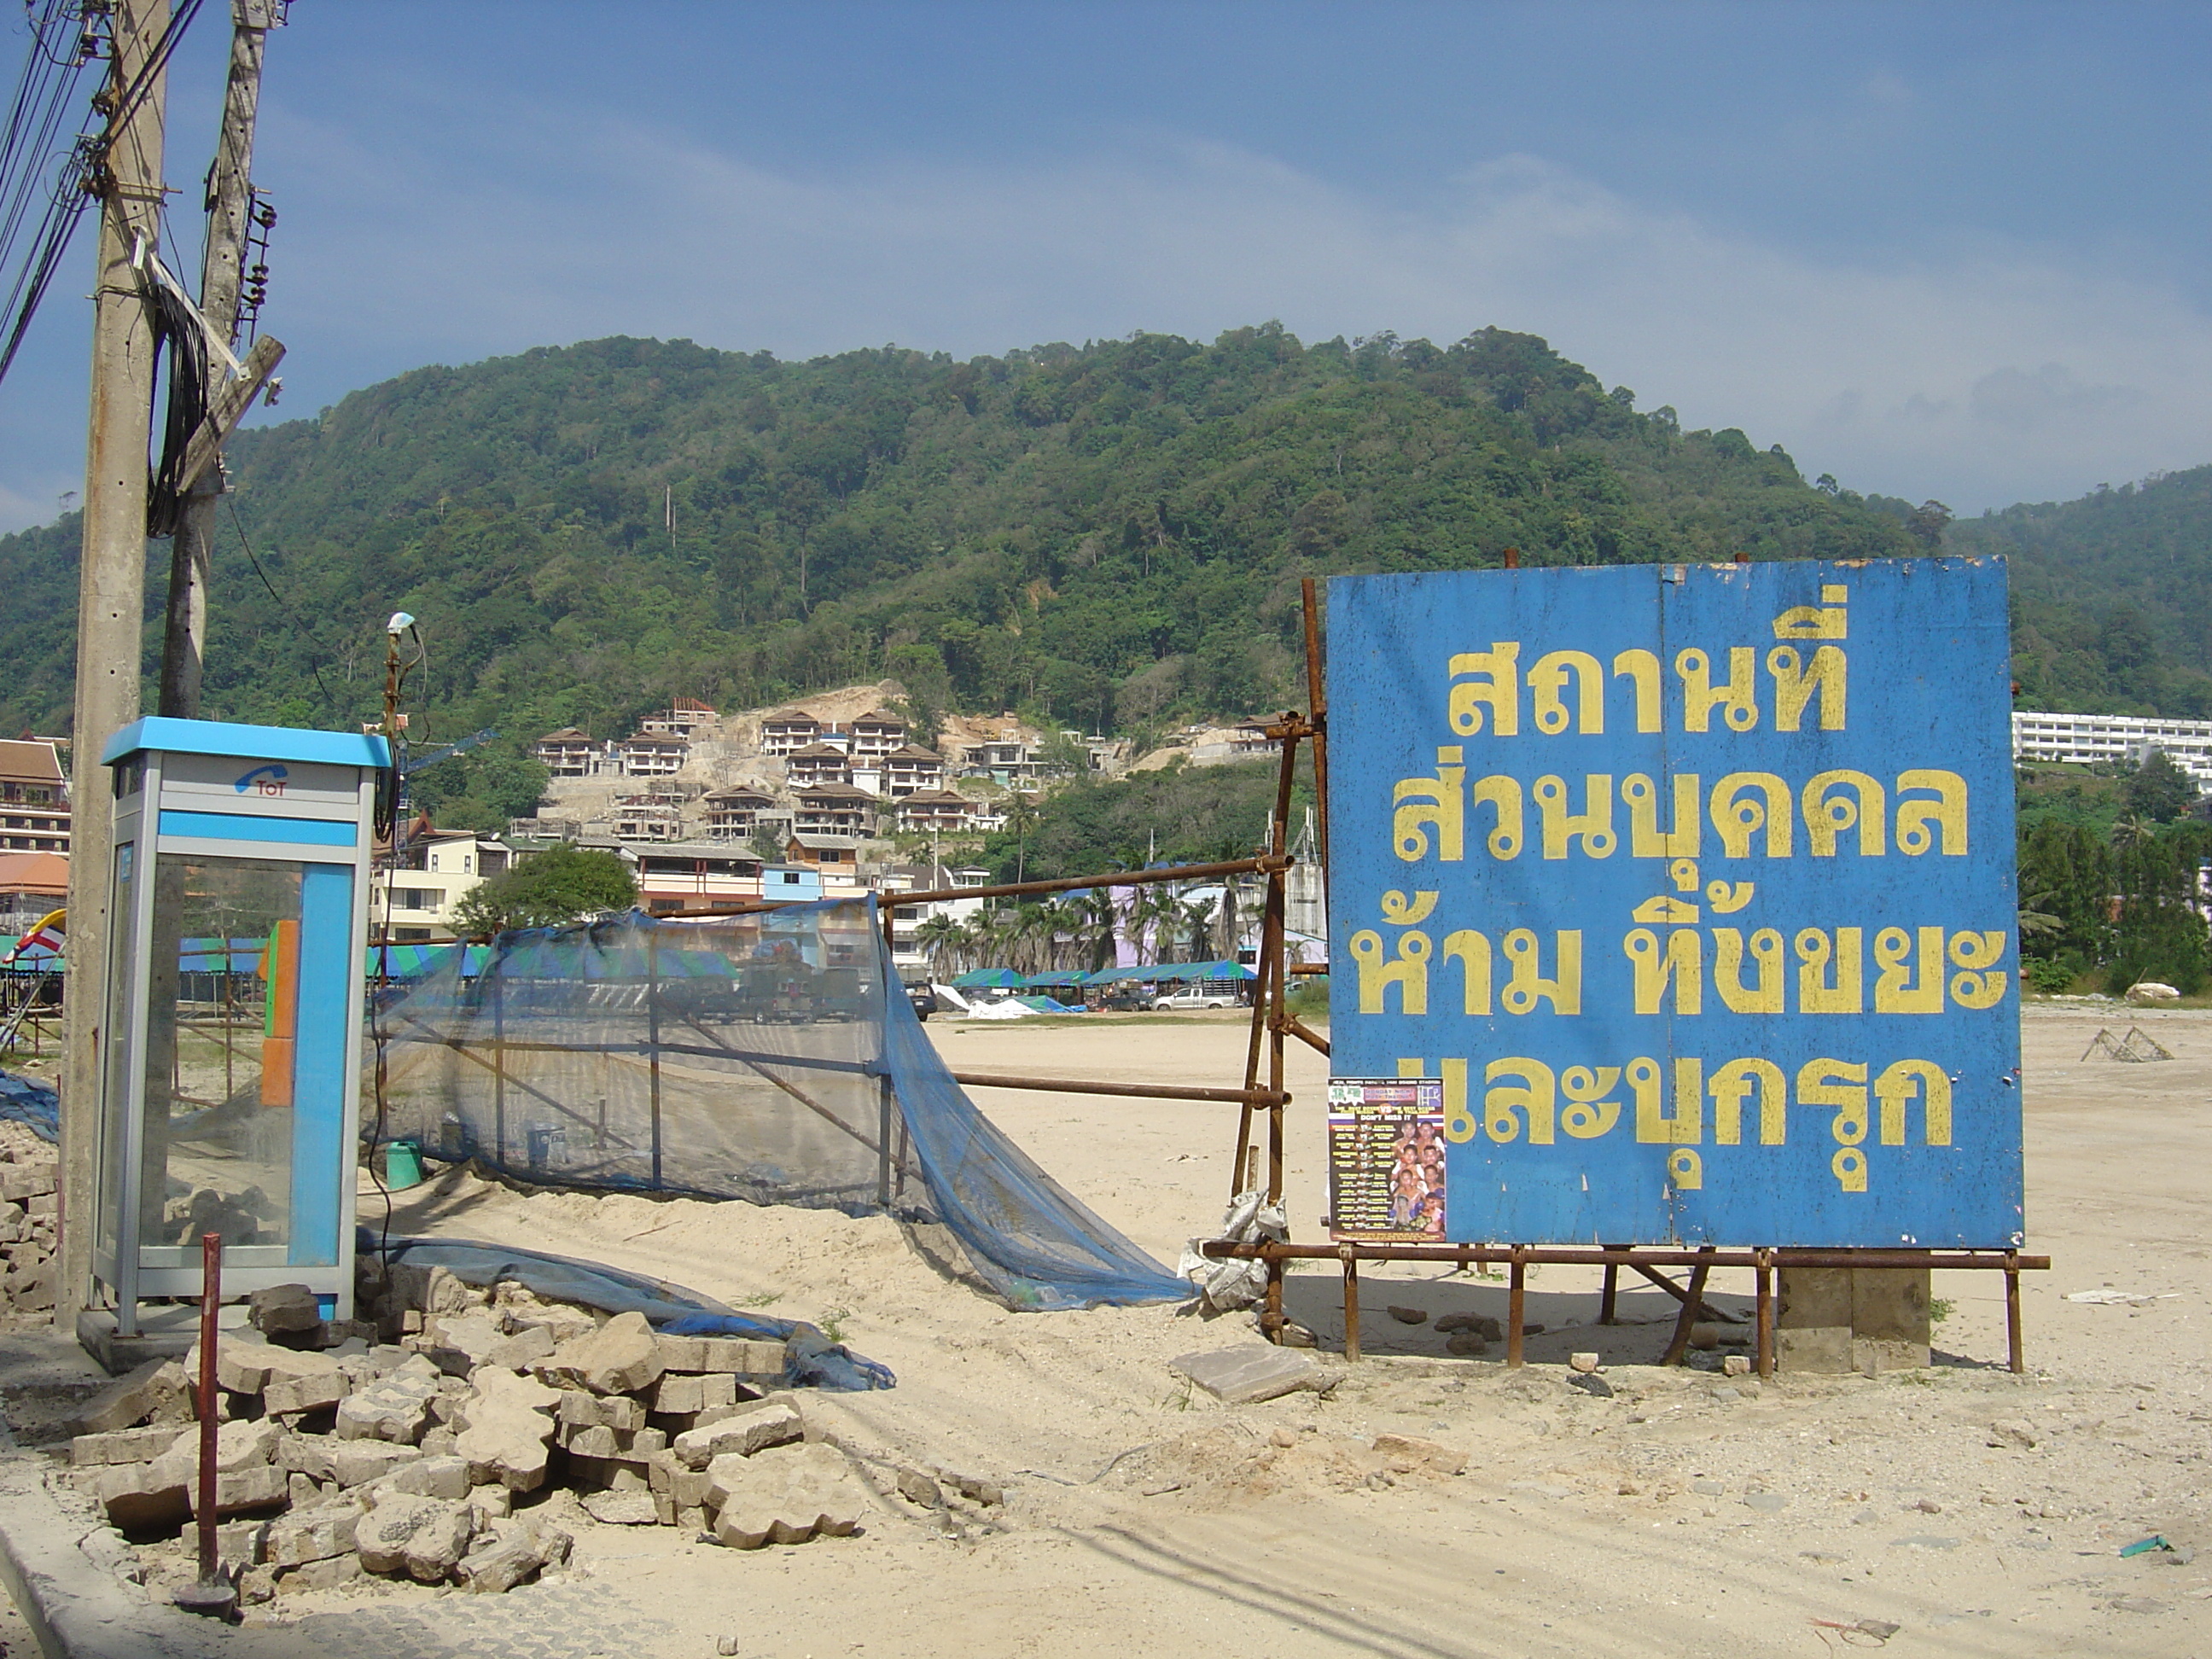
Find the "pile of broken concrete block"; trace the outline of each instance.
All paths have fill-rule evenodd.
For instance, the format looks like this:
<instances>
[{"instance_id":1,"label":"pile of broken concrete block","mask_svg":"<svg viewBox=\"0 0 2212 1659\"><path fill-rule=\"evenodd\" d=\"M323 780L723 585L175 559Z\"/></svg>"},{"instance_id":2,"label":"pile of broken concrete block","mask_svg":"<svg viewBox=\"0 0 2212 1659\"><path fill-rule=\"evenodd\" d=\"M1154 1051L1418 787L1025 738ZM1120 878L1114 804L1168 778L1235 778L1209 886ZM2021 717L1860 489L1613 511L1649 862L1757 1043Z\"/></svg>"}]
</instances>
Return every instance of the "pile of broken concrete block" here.
<instances>
[{"instance_id":1,"label":"pile of broken concrete block","mask_svg":"<svg viewBox=\"0 0 2212 1659\"><path fill-rule=\"evenodd\" d=\"M0 1313L36 1314L52 1311L55 1304L55 1271L53 1261L57 1221L58 1167L56 1149L21 1123L0 1120L0 1257L6 1263L0 1273Z\"/></svg>"},{"instance_id":2,"label":"pile of broken concrete block","mask_svg":"<svg viewBox=\"0 0 2212 1659\"><path fill-rule=\"evenodd\" d=\"M511 1281L478 1291L444 1271L398 1268L368 1305L376 1323L327 1324L302 1286L254 1293L251 1329L219 1337L216 1502L225 1558L247 1603L376 1574L500 1592L565 1560L572 1538L556 1516L580 1520L573 1505L547 1501L567 1491L593 1522L684 1526L738 1549L856 1532L871 1498L842 1450L825 1441L808 1443L806 1423L790 1395L769 1393L785 1376L785 1345L749 1339L659 1334L635 1311L611 1316L540 1298ZM71 1449L72 1480L128 1537L171 1536L195 1515L200 1433L191 1414L198 1349L180 1362L155 1363L117 1381L89 1403Z\"/></svg>"}]
</instances>

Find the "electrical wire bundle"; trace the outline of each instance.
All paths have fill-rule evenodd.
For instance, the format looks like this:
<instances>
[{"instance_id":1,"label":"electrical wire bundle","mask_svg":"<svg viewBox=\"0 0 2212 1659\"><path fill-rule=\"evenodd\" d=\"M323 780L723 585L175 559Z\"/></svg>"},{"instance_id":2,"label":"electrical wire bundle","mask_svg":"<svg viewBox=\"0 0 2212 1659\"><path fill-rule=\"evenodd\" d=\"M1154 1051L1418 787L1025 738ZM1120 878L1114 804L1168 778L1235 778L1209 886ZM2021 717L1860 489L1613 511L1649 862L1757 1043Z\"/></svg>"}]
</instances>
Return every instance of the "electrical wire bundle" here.
<instances>
[{"instance_id":1,"label":"electrical wire bundle","mask_svg":"<svg viewBox=\"0 0 2212 1659\"><path fill-rule=\"evenodd\" d=\"M0 317L8 319L4 344L0 344L0 381L4 380L87 208L103 192L109 150L155 88L175 48L205 0L181 0L140 70L113 100L93 99L92 113L63 151L58 143L88 67L115 49L106 31L112 23L112 7L97 0L23 0L31 41L0 138Z\"/></svg>"},{"instance_id":2,"label":"electrical wire bundle","mask_svg":"<svg viewBox=\"0 0 2212 1659\"><path fill-rule=\"evenodd\" d=\"M195 307L164 282L149 283L148 293L155 311L155 353L167 347L168 365L164 426L160 459L149 488L147 534L153 538L173 535L183 507L182 476L185 452L192 436L208 415L210 380L208 345L204 325Z\"/></svg>"}]
</instances>

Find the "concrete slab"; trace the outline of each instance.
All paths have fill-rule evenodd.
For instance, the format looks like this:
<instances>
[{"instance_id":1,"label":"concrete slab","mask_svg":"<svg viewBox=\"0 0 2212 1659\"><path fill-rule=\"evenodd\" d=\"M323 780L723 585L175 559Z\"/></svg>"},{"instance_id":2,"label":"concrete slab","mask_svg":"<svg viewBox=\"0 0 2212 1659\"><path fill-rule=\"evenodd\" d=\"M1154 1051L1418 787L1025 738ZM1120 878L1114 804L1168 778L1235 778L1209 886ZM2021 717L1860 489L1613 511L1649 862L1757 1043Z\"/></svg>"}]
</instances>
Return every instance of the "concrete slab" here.
<instances>
[{"instance_id":1,"label":"concrete slab","mask_svg":"<svg viewBox=\"0 0 2212 1659\"><path fill-rule=\"evenodd\" d=\"M1260 1344L1211 1351L1197 1351L1171 1359L1170 1368L1224 1403L1233 1405L1265 1401L1302 1389L1319 1391L1328 1374L1304 1352Z\"/></svg>"}]
</instances>

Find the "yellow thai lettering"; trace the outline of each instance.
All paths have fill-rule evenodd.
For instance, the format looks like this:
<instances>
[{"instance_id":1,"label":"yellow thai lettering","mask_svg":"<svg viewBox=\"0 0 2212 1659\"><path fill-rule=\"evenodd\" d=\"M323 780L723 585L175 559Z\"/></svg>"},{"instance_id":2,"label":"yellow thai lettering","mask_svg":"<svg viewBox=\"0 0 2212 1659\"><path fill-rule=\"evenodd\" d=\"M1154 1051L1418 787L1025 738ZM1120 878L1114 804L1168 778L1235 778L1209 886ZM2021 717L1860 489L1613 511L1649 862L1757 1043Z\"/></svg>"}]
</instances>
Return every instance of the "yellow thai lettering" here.
<instances>
[{"instance_id":1,"label":"yellow thai lettering","mask_svg":"<svg viewBox=\"0 0 2212 1659\"><path fill-rule=\"evenodd\" d=\"M1968 849L1967 787L1956 773L1937 769L1911 769L1898 775L1895 841L1900 852L1911 856L1920 856L1939 843L1942 855L1965 856ZM1905 799L1907 791L1932 791L1936 799L1929 799L1918 795Z\"/></svg>"},{"instance_id":2,"label":"yellow thai lettering","mask_svg":"<svg viewBox=\"0 0 2212 1659\"><path fill-rule=\"evenodd\" d=\"M1674 666L1683 688L1684 729L1691 732L1708 732L1712 710L1718 706L1728 729L1741 733L1757 726L1755 653L1750 647L1729 648L1730 677L1727 683L1717 687L1711 684L1711 663L1705 652L1692 647L1677 653Z\"/></svg>"},{"instance_id":3,"label":"yellow thai lettering","mask_svg":"<svg viewBox=\"0 0 2212 1659\"><path fill-rule=\"evenodd\" d=\"M1847 586L1840 584L1824 584L1820 590L1821 605L1793 607L1778 615L1771 623L1772 637L1778 640L1841 640L1847 637Z\"/></svg>"},{"instance_id":4,"label":"yellow thai lettering","mask_svg":"<svg viewBox=\"0 0 2212 1659\"><path fill-rule=\"evenodd\" d=\"M1503 775L1485 776L1471 788L1471 800L1476 808L1487 805L1493 809L1494 823L1486 843L1493 858L1508 862L1516 857L1524 844L1523 797L1519 780Z\"/></svg>"},{"instance_id":5,"label":"yellow thai lettering","mask_svg":"<svg viewBox=\"0 0 2212 1659\"><path fill-rule=\"evenodd\" d=\"M1559 1125L1571 1138L1586 1139L1601 1137L1616 1127L1622 1108L1620 1100L1605 1098L1613 1093L1622 1075L1620 1066L1570 1066L1559 1074L1559 1086L1569 1103L1559 1114Z\"/></svg>"},{"instance_id":6,"label":"yellow thai lettering","mask_svg":"<svg viewBox=\"0 0 2212 1659\"><path fill-rule=\"evenodd\" d=\"M1657 787L1646 774L1629 774L1622 781L1620 794L1629 811L1632 857L1639 858L1698 858L1701 854L1701 779L1695 774L1678 774L1672 778L1673 804L1671 824L1662 830L1659 823Z\"/></svg>"},{"instance_id":7,"label":"yellow thai lettering","mask_svg":"<svg viewBox=\"0 0 2212 1659\"><path fill-rule=\"evenodd\" d=\"M1940 927L1917 927L1917 962L1916 983L1912 937L1901 928L1889 926L1880 930L1875 939L1875 959L1878 969L1875 994L1875 1012L1895 1014L1941 1014L1944 1006L1944 930Z\"/></svg>"},{"instance_id":8,"label":"yellow thai lettering","mask_svg":"<svg viewBox=\"0 0 2212 1659\"><path fill-rule=\"evenodd\" d=\"M1668 1168L1670 1184L1676 1191L1695 1191L1702 1188L1702 1161L1698 1152L1687 1147L1678 1147L1668 1154Z\"/></svg>"},{"instance_id":9,"label":"yellow thai lettering","mask_svg":"<svg viewBox=\"0 0 2212 1659\"><path fill-rule=\"evenodd\" d=\"M1389 926L1410 927L1423 922L1434 909L1441 896L1439 890L1416 890L1410 898L1401 890L1387 890L1381 895L1380 908L1383 920Z\"/></svg>"},{"instance_id":10,"label":"yellow thai lettering","mask_svg":"<svg viewBox=\"0 0 2212 1659\"><path fill-rule=\"evenodd\" d=\"M1886 795L1881 782L1863 772L1840 769L1814 775L1804 786L1801 798L1810 854L1818 857L1837 856L1840 835L1846 831L1856 831L1857 852L1863 856L1881 856L1886 853Z\"/></svg>"},{"instance_id":11,"label":"yellow thai lettering","mask_svg":"<svg viewBox=\"0 0 2212 1659\"><path fill-rule=\"evenodd\" d=\"M1489 652L1457 653L1449 659L1449 673L1455 682L1464 676L1480 676L1451 686L1449 696L1449 720L1453 732L1471 736L1484 730L1486 708L1489 727L1494 736L1505 737L1517 735L1519 707L1518 641L1495 641Z\"/></svg>"},{"instance_id":12,"label":"yellow thai lettering","mask_svg":"<svg viewBox=\"0 0 2212 1659\"><path fill-rule=\"evenodd\" d=\"M1464 849L1464 803L1462 748L1454 745L1437 749L1437 776L1402 779L1394 784L1393 830L1396 854L1403 861L1418 861L1431 854L1431 830L1435 831L1435 850L1440 861L1462 861Z\"/></svg>"},{"instance_id":13,"label":"yellow thai lettering","mask_svg":"<svg viewBox=\"0 0 2212 1659\"><path fill-rule=\"evenodd\" d=\"M1939 1067L1923 1060L1906 1059L1888 1066L1875 1080L1873 1090L1879 1105L1879 1139L1883 1146L1906 1145L1907 1106L1917 1096L1923 1106L1923 1144L1933 1146L1951 1145L1952 1091L1949 1077Z\"/></svg>"},{"instance_id":14,"label":"yellow thai lettering","mask_svg":"<svg viewBox=\"0 0 2212 1659\"><path fill-rule=\"evenodd\" d=\"M1663 714L1661 662L1654 652L1640 648L1632 648L1615 654L1611 664L1613 677L1630 679L1636 712L1635 730L1640 733L1654 733L1663 730Z\"/></svg>"},{"instance_id":15,"label":"yellow thai lettering","mask_svg":"<svg viewBox=\"0 0 2212 1659\"><path fill-rule=\"evenodd\" d=\"M1438 1063L1443 1088L1446 1139L1459 1143L1471 1141L1475 1136L1477 1125L1468 1108L1468 1060L1462 1058L1444 1058Z\"/></svg>"},{"instance_id":16,"label":"yellow thai lettering","mask_svg":"<svg viewBox=\"0 0 2212 1659\"><path fill-rule=\"evenodd\" d=\"M1809 662L1802 665L1797 649L1788 646L1775 646L1767 652L1766 666L1775 683L1774 729L1791 733L1799 731L1806 706L1816 695L1820 701L1816 730L1839 731L1845 729L1847 696L1847 664L1844 652L1838 647L1823 645L1812 651Z\"/></svg>"},{"instance_id":17,"label":"yellow thai lettering","mask_svg":"<svg viewBox=\"0 0 2212 1659\"><path fill-rule=\"evenodd\" d=\"M1585 775L1584 811L1579 814L1570 811L1569 789L1563 777L1549 774L1536 780L1531 790L1541 814L1542 856L1548 860L1566 859L1571 842L1579 838L1584 855L1595 859L1607 858L1617 848L1617 837L1612 828L1613 781L1610 775Z\"/></svg>"},{"instance_id":18,"label":"yellow thai lettering","mask_svg":"<svg viewBox=\"0 0 2212 1659\"><path fill-rule=\"evenodd\" d=\"M1715 950L1713 983L1721 1001L1730 1012L1743 1014L1776 1014L1784 1012L1784 945L1780 933L1773 928L1757 929L1749 936L1748 949L1757 969L1756 984L1747 988L1741 980L1747 944L1742 932L1734 928L1713 929Z\"/></svg>"},{"instance_id":19,"label":"yellow thai lettering","mask_svg":"<svg viewBox=\"0 0 2212 1659\"><path fill-rule=\"evenodd\" d=\"M1759 1097L1759 1145L1779 1146L1786 1143L1787 1087L1782 1071L1770 1060L1739 1057L1715 1069L1710 1088L1715 1108L1715 1141L1728 1146L1741 1145L1744 1103L1755 1090Z\"/></svg>"},{"instance_id":20,"label":"yellow thai lettering","mask_svg":"<svg viewBox=\"0 0 2212 1659\"><path fill-rule=\"evenodd\" d=\"M1703 957L1702 937L1693 927L1671 930L1663 951L1655 931L1638 927L1625 936L1622 947L1632 967L1633 1011L1639 1015L1657 1014L1671 984L1675 1013L1692 1016L1702 1013Z\"/></svg>"},{"instance_id":21,"label":"yellow thai lettering","mask_svg":"<svg viewBox=\"0 0 2212 1659\"><path fill-rule=\"evenodd\" d=\"M1725 775L1714 787L1709 799L1710 814L1727 857L1750 857L1753 837L1764 830L1765 857L1790 858L1793 850L1793 799L1790 786L1778 775L1763 772L1741 772Z\"/></svg>"},{"instance_id":22,"label":"yellow thai lettering","mask_svg":"<svg viewBox=\"0 0 2212 1659\"><path fill-rule=\"evenodd\" d=\"M1802 1065L1796 1075L1796 1097L1801 1106L1828 1106L1837 1112L1832 1126L1832 1137L1841 1146L1856 1146L1864 1139L1868 1127L1867 1064L1818 1057Z\"/></svg>"},{"instance_id":23,"label":"yellow thai lettering","mask_svg":"<svg viewBox=\"0 0 2212 1659\"><path fill-rule=\"evenodd\" d=\"M1964 1008L1984 1012L2002 1000L2009 982L2009 974L1999 965L2006 956L2009 936L2003 931L1967 932L1954 934L1950 940L1950 955L1953 964L1965 970L1951 976L1951 996Z\"/></svg>"},{"instance_id":24,"label":"yellow thai lettering","mask_svg":"<svg viewBox=\"0 0 2212 1659\"><path fill-rule=\"evenodd\" d=\"M1854 1146L1838 1149L1832 1160L1832 1172L1838 1183L1839 1190L1846 1194L1863 1194L1868 1190L1868 1162L1863 1150Z\"/></svg>"},{"instance_id":25,"label":"yellow thai lettering","mask_svg":"<svg viewBox=\"0 0 2212 1659\"><path fill-rule=\"evenodd\" d=\"M1443 960L1459 960L1462 970L1463 1012L1467 1016L1488 1015L1492 1012L1492 951L1487 936L1476 930L1461 929L1446 935L1441 949Z\"/></svg>"},{"instance_id":26,"label":"yellow thai lettering","mask_svg":"<svg viewBox=\"0 0 2212 1659\"><path fill-rule=\"evenodd\" d=\"M1703 1139L1703 1096L1699 1079L1701 1061L1677 1057L1672 1112L1663 1103L1660 1065L1650 1057L1632 1059L1626 1069L1627 1082L1636 1104L1636 1140L1640 1144L1695 1146Z\"/></svg>"},{"instance_id":27,"label":"yellow thai lettering","mask_svg":"<svg viewBox=\"0 0 2212 1659\"><path fill-rule=\"evenodd\" d=\"M1550 1002L1554 1014L1574 1017L1581 1012L1582 968L1582 933L1577 929L1555 933L1556 976L1547 979L1541 976L1540 951L1534 932L1518 928L1506 934L1501 943L1511 966L1510 981L1500 999L1506 1012L1517 1016L1531 1013L1540 1000Z\"/></svg>"},{"instance_id":28,"label":"yellow thai lettering","mask_svg":"<svg viewBox=\"0 0 2212 1659\"><path fill-rule=\"evenodd\" d=\"M1810 928L1799 931L1793 943L1799 959L1797 1012L1801 1013L1832 1013L1856 1014L1863 1012L1863 932L1857 927L1836 928L1832 938L1824 930Z\"/></svg>"},{"instance_id":29,"label":"yellow thai lettering","mask_svg":"<svg viewBox=\"0 0 2212 1659\"><path fill-rule=\"evenodd\" d=\"M1349 944L1358 970L1358 1012L1376 1013L1386 1012L1386 994L1394 984L1400 992L1400 1012L1406 1015L1425 1015L1427 1002L1427 965L1431 955L1431 942L1425 933L1412 930L1399 936L1397 957L1391 959L1381 935L1370 929L1354 933Z\"/></svg>"},{"instance_id":30,"label":"yellow thai lettering","mask_svg":"<svg viewBox=\"0 0 2212 1659\"><path fill-rule=\"evenodd\" d=\"M1582 734L1601 734L1604 730L1605 671L1595 657L1578 650L1553 651L1538 659L1527 673L1526 681L1531 694L1531 713L1539 732L1553 735L1567 731L1571 720L1576 730ZM1560 694L1571 674L1577 682L1577 707L1572 716Z\"/></svg>"},{"instance_id":31,"label":"yellow thai lettering","mask_svg":"<svg viewBox=\"0 0 2212 1659\"><path fill-rule=\"evenodd\" d=\"M1510 1056L1489 1062L1485 1070L1484 1129L1492 1140L1504 1145L1521 1138L1524 1128L1528 1144L1548 1146L1555 1143L1556 1081L1552 1069L1539 1060ZM1519 1086L1504 1086L1498 1082L1502 1079L1517 1079Z\"/></svg>"}]
</instances>

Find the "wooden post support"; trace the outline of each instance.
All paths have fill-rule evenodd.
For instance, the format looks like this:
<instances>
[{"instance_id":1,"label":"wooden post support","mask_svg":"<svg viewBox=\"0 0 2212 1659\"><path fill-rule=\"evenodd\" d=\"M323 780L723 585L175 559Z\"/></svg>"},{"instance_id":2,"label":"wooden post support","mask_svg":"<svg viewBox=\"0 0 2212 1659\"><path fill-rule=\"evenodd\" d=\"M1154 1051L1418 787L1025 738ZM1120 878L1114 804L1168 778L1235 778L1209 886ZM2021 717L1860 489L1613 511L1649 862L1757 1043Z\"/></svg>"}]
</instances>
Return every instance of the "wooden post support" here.
<instances>
[{"instance_id":1,"label":"wooden post support","mask_svg":"<svg viewBox=\"0 0 2212 1659\"><path fill-rule=\"evenodd\" d=\"M1692 1267L1673 1336L1660 1363L1663 1366L1672 1366L1680 1363L1689 1344L1692 1328L1698 1320L1703 1295L1710 1271L1710 1266L1702 1262Z\"/></svg>"},{"instance_id":2,"label":"wooden post support","mask_svg":"<svg viewBox=\"0 0 2212 1659\"><path fill-rule=\"evenodd\" d=\"M1524 1364L1525 1285L1526 1266L1524 1248L1515 1247L1509 1267L1509 1313L1506 1334L1506 1364L1508 1368L1520 1368Z\"/></svg>"},{"instance_id":3,"label":"wooden post support","mask_svg":"<svg viewBox=\"0 0 2212 1659\"><path fill-rule=\"evenodd\" d=\"M2005 1276L2009 1370L2014 1374L2024 1374L2026 1370L2018 1251L2007 1253Z\"/></svg>"},{"instance_id":4,"label":"wooden post support","mask_svg":"<svg viewBox=\"0 0 2212 1659\"><path fill-rule=\"evenodd\" d=\"M1597 1323L1602 1326L1611 1326L1616 1322L1619 1265L1608 1261L1603 1268L1600 1311Z\"/></svg>"},{"instance_id":5,"label":"wooden post support","mask_svg":"<svg viewBox=\"0 0 2212 1659\"><path fill-rule=\"evenodd\" d=\"M1343 1280L1343 1313L1345 1324L1344 1356L1348 1362L1357 1363L1361 1358L1359 1323L1360 1313L1357 1259L1351 1245L1340 1246Z\"/></svg>"},{"instance_id":6,"label":"wooden post support","mask_svg":"<svg viewBox=\"0 0 2212 1659\"><path fill-rule=\"evenodd\" d=\"M1756 1327L1756 1370L1760 1378L1771 1378L1776 1367L1774 1273L1771 1251L1761 1249L1759 1263L1755 1269L1757 1304Z\"/></svg>"}]
</instances>

